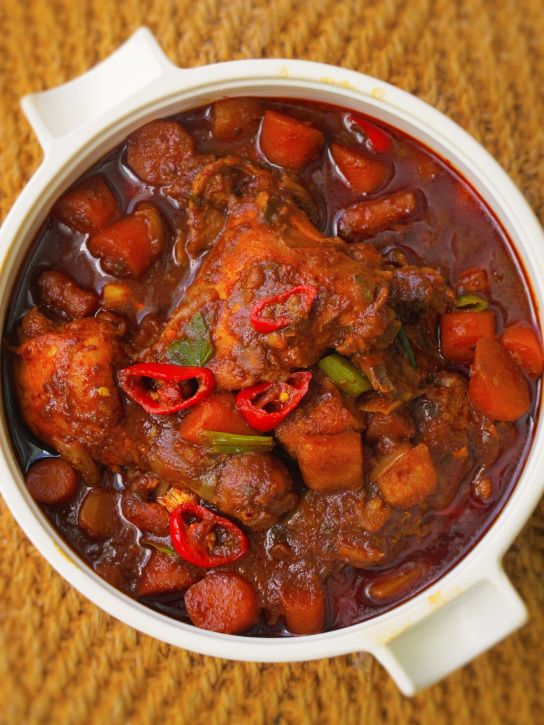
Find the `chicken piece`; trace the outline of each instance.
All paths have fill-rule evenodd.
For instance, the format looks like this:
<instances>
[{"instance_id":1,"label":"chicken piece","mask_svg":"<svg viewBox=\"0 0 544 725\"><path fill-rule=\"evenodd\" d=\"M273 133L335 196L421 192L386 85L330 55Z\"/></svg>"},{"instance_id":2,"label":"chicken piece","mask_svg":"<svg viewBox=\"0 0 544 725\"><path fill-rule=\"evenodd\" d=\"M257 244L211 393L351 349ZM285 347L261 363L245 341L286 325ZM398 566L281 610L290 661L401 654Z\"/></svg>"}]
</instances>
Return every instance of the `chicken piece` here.
<instances>
[{"instance_id":1,"label":"chicken piece","mask_svg":"<svg viewBox=\"0 0 544 725\"><path fill-rule=\"evenodd\" d=\"M15 379L23 417L34 433L57 450L66 458L70 449L77 451L74 459L85 455L85 451L98 447L109 437L121 414L121 406L113 376L112 366L118 355L117 345L112 328L98 319L89 318L69 323L31 338L19 346L15 362Z\"/></svg>"},{"instance_id":2,"label":"chicken piece","mask_svg":"<svg viewBox=\"0 0 544 725\"><path fill-rule=\"evenodd\" d=\"M387 305L387 280L391 273L383 273L351 258L347 244L335 239L308 240L308 246L289 247L280 226L268 222L265 203L259 196L253 201L240 202L231 213L225 229L199 270L181 305L176 309L156 348L157 357L163 358L173 341L184 339L189 322L198 311L202 313L213 338L214 354L208 365L215 375L219 389L236 390L267 379L273 381L286 377L286 371L299 367L308 367L317 362L326 350L333 347L345 354L366 350L386 330L396 315ZM265 334L254 329L250 319L251 312L258 302L285 292L299 285L313 286L317 292L310 311L278 305L276 315L291 315L293 322L279 330Z\"/></svg>"},{"instance_id":3,"label":"chicken piece","mask_svg":"<svg viewBox=\"0 0 544 725\"><path fill-rule=\"evenodd\" d=\"M20 344L21 344L33 338L46 333L56 331L57 325L36 307L29 310L24 316L17 331L17 337Z\"/></svg>"},{"instance_id":4,"label":"chicken piece","mask_svg":"<svg viewBox=\"0 0 544 725\"><path fill-rule=\"evenodd\" d=\"M270 453L250 453L235 455L209 455L204 447L188 444L176 428L164 426L149 429L149 445L148 454L149 466L161 479L175 486L188 488L207 501L218 507L221 511L242 521L250 529L261 529L270 526L284 513L290 510L296 502L297 497L292 491L292 482L290 474L280 460Z\"/></svg>"},{"instance_id":5,"label":"chicken piece","mask_svg":"<svg viewBox=\"0 0 544 725\"><path fill-rule=\"evenodd\" d=\"M296 494L291 491L292 481L289 473L281 461L271 454L257 453L248 453L236 456L227 456L218 472L215 496L216 505L223 511L232 515L239 519L249 528L256 530L268 528L283 514L292 509L297 500Z\"/></svg>"}]
</instances>

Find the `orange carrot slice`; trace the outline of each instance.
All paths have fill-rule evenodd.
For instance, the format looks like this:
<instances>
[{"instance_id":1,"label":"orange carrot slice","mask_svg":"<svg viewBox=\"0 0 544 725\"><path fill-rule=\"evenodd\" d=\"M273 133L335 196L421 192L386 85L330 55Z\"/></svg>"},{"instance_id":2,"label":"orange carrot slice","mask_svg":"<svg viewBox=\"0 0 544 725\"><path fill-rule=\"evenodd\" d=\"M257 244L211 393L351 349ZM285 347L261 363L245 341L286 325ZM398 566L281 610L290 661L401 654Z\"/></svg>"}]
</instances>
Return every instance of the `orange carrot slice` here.
<instances>
[{"instance_id":1,"label":"orange carrot slice","mask_svg":"<svg viewBox=\"0 0 544 725\"><path fill-rule=\"evenodd\" d=\"M354 149L338 144L331 144L331 154L338 168L353 190L359 193L372 193L385 184L390 175L388 167L379 160L366 155Z\"/></svg>"},{"instance_id":2,"label":"orange carrot slice","mask_svg":"<svg viewBox=\"0 0 544 725\"><path fill-rule=\"evenodd\" d=\"M470 311L446 312L441 318L440 322L442 354L450 362L469 364L474 360L474 350L478 340L485 337L493 339L495 335L495 316L493 311L474 312Z\"/></svg>"},{"instance_id":3,"label":"orange carrot slice","mask_svg":"<svg viewBox=\"0 0 544 725\"><path fill-rule=\"evenodd\" d=\"M261 150L270 162L287 168L296 170L300 169L318 156L324 142L323 134L308 123L289 116L272 111L266 111L261 129L260 142Z\"/></svg>"},{"instance_id":4,"label":"orange carrot slice","mask_svg":"<svg viewBox=\"0 0 544 725\"><path fill-rule=\"evenodd\" d=\"M493 420L506 421L515 421L527 412L530 406L530 395L529 386L508 352L498 341L483 336L476 344L474 362L471 368L471 376L468 390L469 398L476 409Z\"/></svg>"},{"instance_id":5,"label":"orange carrot slice","mask_svg":"<svg viewBox=\"0 0 544 725\"><path fill-rule=\"evenodd\" d=\"M524 322L518 322L506 328L500 339L502 344L508 351L514 360L527 375L534 378L541 376L544 368L544 356L541 342L532 326Z\"/></svg>"}]
</instances>

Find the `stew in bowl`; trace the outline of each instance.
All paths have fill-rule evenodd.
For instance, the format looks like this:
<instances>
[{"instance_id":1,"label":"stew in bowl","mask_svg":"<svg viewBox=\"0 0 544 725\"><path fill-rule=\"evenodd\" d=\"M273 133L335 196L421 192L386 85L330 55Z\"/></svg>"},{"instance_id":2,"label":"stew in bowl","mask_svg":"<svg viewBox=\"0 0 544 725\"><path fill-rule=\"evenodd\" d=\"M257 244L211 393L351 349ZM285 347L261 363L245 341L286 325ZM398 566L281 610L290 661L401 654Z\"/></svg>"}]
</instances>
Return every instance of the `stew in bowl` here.
<instances>
[{"instance_id":1,"label":"stew in bowl","mask_svg":"<svg viewBox=\"0 0 544 725\"><path fill-rule=\"evenodd\" d=\"M279 99L227 98L177 116L147 123L85 174L55 203L27 258L16 285L7 326L10 372L4 381L13 439L30 493L72 548L105 580L158 611L213 631L269 636L310 634L351 625L385 612L429 585L455 564L485 532L511 493L530 446L543 355L529 286L508 239L490 210L456 171L420 143L383 123L325 104Z\"/></svg>"}]
</instances>

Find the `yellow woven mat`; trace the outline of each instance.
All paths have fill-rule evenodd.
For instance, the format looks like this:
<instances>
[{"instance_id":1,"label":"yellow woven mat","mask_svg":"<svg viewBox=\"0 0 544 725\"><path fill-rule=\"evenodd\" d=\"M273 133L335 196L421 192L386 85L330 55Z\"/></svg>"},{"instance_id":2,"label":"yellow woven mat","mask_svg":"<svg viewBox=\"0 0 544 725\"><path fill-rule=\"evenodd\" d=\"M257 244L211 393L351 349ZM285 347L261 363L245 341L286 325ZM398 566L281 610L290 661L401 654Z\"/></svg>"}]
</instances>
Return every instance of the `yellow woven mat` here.
<instances>
[{"instance_id":1,"label":"yellow woven mat","mask_svg":"<svg viewBox=\"0 0 544 725\"><path fill-rule=\"evenodd\" d=\"M140 25L148 24L173 62L188 66L238 58L272 56L297 57L337 64L376 75L414 93L453 117L488 148L525 192L542 221L544 213L544 0L177 0L0 0L0 219L4 216L40 160L40 149L20 111L19 96L67 81L110 53ZM528 605L532 619L528 626L459 672L410 701L402 697L380 666L366 654L295 665L241 664L194 655L154 641L113 620L73 591L46 563L21 532L4 505L0 506L0 723L18 724L49 723L316 723L541 723L544 700L544 504L534 516L507 557L507 570Z\"/></svg>"}]
</instances>

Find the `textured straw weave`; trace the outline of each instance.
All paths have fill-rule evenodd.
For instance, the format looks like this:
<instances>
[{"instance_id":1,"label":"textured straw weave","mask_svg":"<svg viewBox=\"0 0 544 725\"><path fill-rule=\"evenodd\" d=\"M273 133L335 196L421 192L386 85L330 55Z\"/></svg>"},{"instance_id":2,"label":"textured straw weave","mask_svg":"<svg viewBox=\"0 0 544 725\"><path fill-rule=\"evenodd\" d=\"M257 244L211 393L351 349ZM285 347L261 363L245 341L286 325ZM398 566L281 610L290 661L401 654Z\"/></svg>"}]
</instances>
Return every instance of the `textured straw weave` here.
<instances>
[{"instance_id":1,"label":"textured straw weave","mask_svg":"<svg viewBox=\"0 0 544 725\"><path fill-rule=\"evenodd\" d=\"M40 160L40 149L18 107L19 96L67 81L109 54L139 26L147 23L173 62L189 66L230 59L271 56L297 57L337 64L376 75L414 93L451 116L485 145L518 183L544 221L544 0L265 0L89 0L0 0L0 219L4 216ZM139 634L114 620L78 595L54 572L23 535L4 505L0 504L0 724L56 723L305 723L541 723L544 700L544 505L538 510L506 558L508 572L530 608L530 624L472 664L412 700L403 698L379 665L365 654L294 665L237 664L180 651Z\"/></svg>"}]
</instances>

